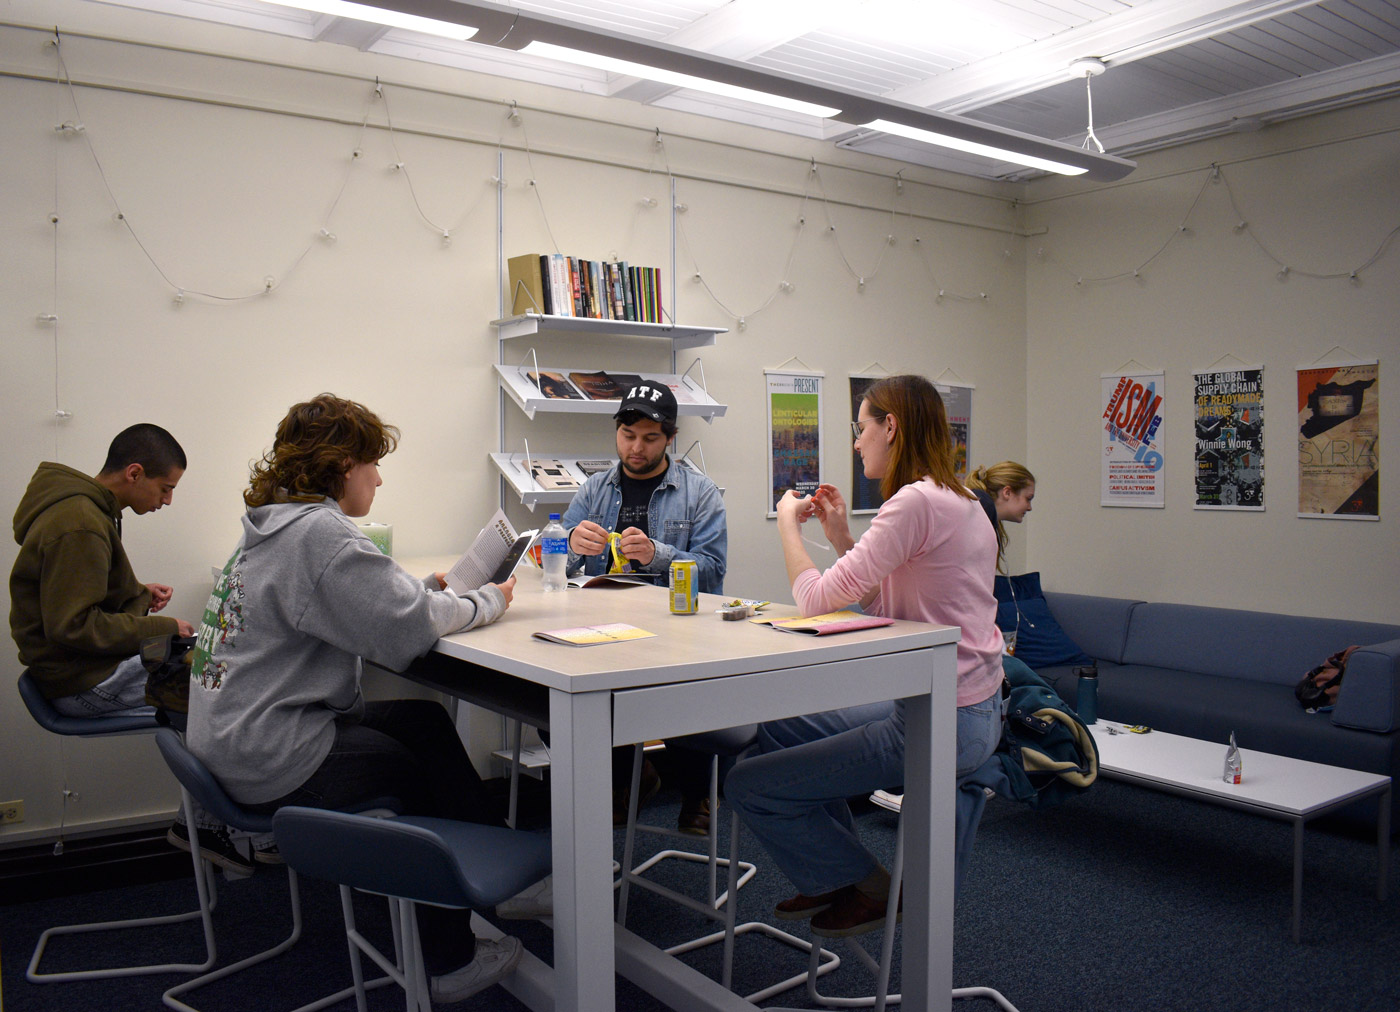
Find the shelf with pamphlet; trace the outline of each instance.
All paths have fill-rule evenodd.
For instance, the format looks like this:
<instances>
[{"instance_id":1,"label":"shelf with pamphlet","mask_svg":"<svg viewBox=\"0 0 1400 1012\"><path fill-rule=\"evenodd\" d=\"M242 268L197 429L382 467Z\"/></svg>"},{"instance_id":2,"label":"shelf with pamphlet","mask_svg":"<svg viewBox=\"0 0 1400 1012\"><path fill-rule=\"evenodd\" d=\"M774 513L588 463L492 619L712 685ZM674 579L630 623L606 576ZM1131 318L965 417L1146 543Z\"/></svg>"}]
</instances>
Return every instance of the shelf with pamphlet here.
<instances>
[{"instance_id":1,"label":"shelf with pamphlet","mask_svg":"<svg viewBox=\"0 0 1400 1012\"><path fill-rule=\"evenodd\" d=\"M495 364L501 387L531 420L538 411L612 415L617 411L622 397L630 387L644 380L665 383L676 396L679 416L703 417L707 422L726 413L728 406L717 402L708 394L702 379L698 381L690 375L690 370L683 374L638 373L539 366L532 351L520 365Z\"/></svg>"},{"instance_id":2,"label":"shelf with pamphlet","mask_svg":"<svg viewBox=\"0 0 1400 1012\"><path fill-rule=\"evenodd\" d=\"M567 505L578 489L592 474L611 469L617 462L617 456L579 455L551 455L532 454L526 441L524 452L490 453L491 460L522 504L532 511L539 505ZM702 447L697 439L680 458L685 464L701 473L705 473Z\"/></svg>"},{"instance_id":3,"label":"shelf with pamphlet","mask_svg":"<svg viewBox=\"0 0 1400 1012\"><path fill-rule=\"evenodd\" d=\"M713 346L718 334L725 333L728 328L683 326L666 323L652 323L622 320L611 320L526 313L492 321L491 325L496 328L499 341L543 334L584 334L669 340L676 350Z\"/></svg>"}]
</instances>

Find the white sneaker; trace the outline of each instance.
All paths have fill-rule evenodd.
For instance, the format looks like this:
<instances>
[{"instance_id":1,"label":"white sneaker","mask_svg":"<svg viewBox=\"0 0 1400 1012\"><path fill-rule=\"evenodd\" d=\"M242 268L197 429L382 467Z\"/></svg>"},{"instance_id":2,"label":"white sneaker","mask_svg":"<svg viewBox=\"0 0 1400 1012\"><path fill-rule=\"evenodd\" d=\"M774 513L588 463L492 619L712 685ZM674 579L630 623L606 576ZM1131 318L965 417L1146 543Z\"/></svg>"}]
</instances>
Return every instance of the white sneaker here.
<instances>
[{"instance_id":1,"label":"white sneaker","mask_svg":"<svg viewBox=\"0 0 1400 1012\"><path fill-rule=\"evenodd\" d=\"M521 958L523 949L520 940L508 935L497 940L477 938L474 961L450 973L430 979L430 1000L436 1004L449 1004L462 1001L499 982L513 972Z\"/></svg>"},{"instance_id":2,"label":"white sneaker","mask_svg":"<svg viewBox=\"0 0 1400 1012\"><path fill-rule=\"evenodd\" d=\"M496 917L506 920L531 920L552 917L552 874L496 906Z\"/></svg>"}]
</instances>

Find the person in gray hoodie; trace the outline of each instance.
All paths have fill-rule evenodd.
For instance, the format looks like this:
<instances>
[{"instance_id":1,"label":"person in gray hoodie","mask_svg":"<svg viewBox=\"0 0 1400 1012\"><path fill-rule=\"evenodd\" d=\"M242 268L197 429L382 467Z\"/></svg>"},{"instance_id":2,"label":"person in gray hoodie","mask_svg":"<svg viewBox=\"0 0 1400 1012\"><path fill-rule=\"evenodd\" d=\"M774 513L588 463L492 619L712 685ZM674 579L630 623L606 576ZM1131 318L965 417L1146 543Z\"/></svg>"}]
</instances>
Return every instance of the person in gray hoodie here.
<instances>
[{"instance_id":1,"label":"person in gray hoodie","mask_svg":"<svg viewBox=\"0 0 1400 1012\"><path fill-rule=\"evenodd\" d=\"M446 589L440 573L417 581L369 541L352 519L368 514L380 481L377 462L396 447L399 431L356 402L324 394L293 406L278 427L274 446L252 468L241 537L215 585L198 632L192 669L187 744L236 801L253 811L269 813L286 804L345 810L379 798L396 798L398 812L504 825L498 805L486 792L444 707L432 700L364 701L360 685L363 658L398 671L429 650L440 636L491 623L506 611L515 578L459 596ZM475 940L468 912L425 906L418 907L425 962L434 1002L460 1001L507 975L522 954L518 939Z\"/></svg>"}]
</instances>

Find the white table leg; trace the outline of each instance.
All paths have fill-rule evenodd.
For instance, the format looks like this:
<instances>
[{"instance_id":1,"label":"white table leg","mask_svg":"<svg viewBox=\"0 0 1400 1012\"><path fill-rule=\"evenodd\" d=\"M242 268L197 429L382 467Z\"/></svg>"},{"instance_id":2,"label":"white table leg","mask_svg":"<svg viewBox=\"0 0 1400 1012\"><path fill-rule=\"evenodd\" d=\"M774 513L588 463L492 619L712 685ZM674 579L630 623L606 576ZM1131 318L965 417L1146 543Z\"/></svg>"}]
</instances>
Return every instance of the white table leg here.
<instances>
[{"instance_id":1,"label":"white table leg","mask_svg":"<svg viewBox=\"0 0 1400 1012\"><path fill-rule=\"evenodd\" d=\"M1378 822L1378 874L1377 899L1386 900L1388 892L1388 879L1390 844L1391 789L1388 785L1381 795Z\"/></svg>"},{"instance_id":2,"label":"white table leg","mask_svg":"<svg viewBox=\"0 0 1400 1012\"><path fill-rule=\"evenodd\" d=\"M956 703L952 655L944 672L941 665L933 678L933 691L929 697L910 697L906 702L905 794L903 811L905 843L903 946L901 973L903 1008L910 1010L950 1009L951 1005L956 800L952 782L956 759Z\"/></svg>"},{"instance_id":3,"label":"white table leg","mask_svg":"<svg viewBox=\"0 0 1400 1012\"><path fill-rule=\"evenodd\" d=\"M1292 939L1295 944L1300 942L1303 869L1303 839L1305 822L1302 818L1296 818L1293 823L1294 849Z\"/></svg>"},{"instance_id":4,"label":"white table leg","mask_svg":"<svg viewBox=\"0 0 1400 1012\"><path fill-rule=\"evenodd\" d=\"M610 930L612 919L611 701L609 692L571 693L550 690L550 731L554 922L555 1012L615 1012L614 939Z\"/></svg>"}]
</instances>

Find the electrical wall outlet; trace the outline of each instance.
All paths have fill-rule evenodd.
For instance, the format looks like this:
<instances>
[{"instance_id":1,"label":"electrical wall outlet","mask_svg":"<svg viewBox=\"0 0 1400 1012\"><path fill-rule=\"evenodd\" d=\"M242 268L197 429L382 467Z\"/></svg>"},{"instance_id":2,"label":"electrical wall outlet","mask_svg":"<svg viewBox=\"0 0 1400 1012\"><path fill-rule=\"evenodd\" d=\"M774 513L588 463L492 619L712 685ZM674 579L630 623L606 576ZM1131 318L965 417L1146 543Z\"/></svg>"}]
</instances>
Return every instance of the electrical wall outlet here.
<instances>
[{"instance_id":1,"label":"electrical wall outlet","mask_svg":"<svg viewBox=\"0 0 1400 1012\"><path fill-rule=\"evenodd\" d=\"M24 805L23 800L0 802L0 824L18 823L24 821Z\"/></svg>"}]
</instances>

